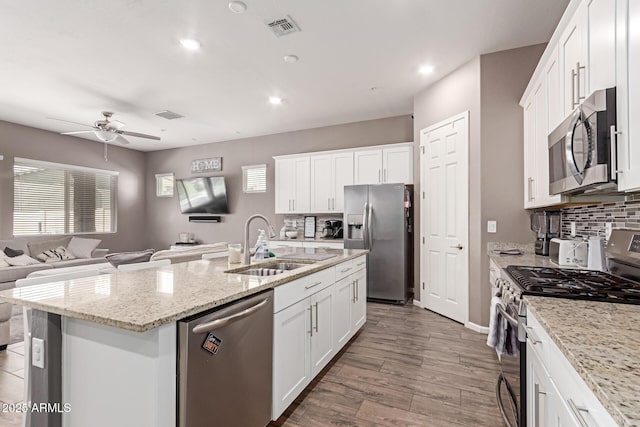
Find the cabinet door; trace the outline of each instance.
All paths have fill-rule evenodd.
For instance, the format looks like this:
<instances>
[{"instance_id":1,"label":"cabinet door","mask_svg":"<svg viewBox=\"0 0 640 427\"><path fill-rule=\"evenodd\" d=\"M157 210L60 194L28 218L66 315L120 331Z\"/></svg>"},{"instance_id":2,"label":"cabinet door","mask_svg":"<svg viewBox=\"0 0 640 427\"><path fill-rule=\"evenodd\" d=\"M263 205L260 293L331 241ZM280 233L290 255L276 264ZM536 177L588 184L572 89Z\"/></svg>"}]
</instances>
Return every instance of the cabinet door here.
<instances>
[{"instance_id":1,"label":"cabinet door","mask_svg":"<svg viewBox=\"0 0 640 427\"><path fill-rule=\"evenodd\" d=\"M344 208L344 186L354 184L354 152L346 152L333 155L332 158L332 167L331 167L333 182L333 192L331 206L333 212L343 212Z\"/></svg>"},{"instance_id":2,"label":"cabinet door","mask_svg":"<svg viewBox=\"0 0 640 427\"><path fill-rule=\"evenodd\" d=\"M367 286L366 269L355 273L351 276L355 282L355 300L352 306L352 311L353 333L358 331L366 321L366 304Z\"/></svg>"},{"instance_id":3,"label":"cabinet door","mask_svg":"<svg viewBox=\"0 0 640 427\"><path fill-rule=\"evenodd\" d=\"M616 2L611 0L587 0L586 4L588 27L588 57L589 93L599 89L604 89L616 86L616 45L615 41L616 33Z\"/></svg>"},{"instance_id":4,"label":"cabinet door","mask_svg":"<svg viewBox=\"0 0 640 427\"><path fill-rule=\"evenodd\" d=\"M292 204L294 184L293 178L294 176L294 166L293 159L288 158L286 159L275 159L275 209L276 213L284 214L292 212Z\"/></svg>"},{"instance_id":5,"label":"cabinet door","mask_svg":"<svg viewBox=\"0 0 640 427\"><path fill-rule=\"evenodd\" d=\"M383 149L383 160L382 181L385 183L402 183L409 184L413 183L412 146L402 146L404 147L390 148Z\"/></svg>"},{"instance_id":6,"label":"cabinet door","mask_svg":"<svg viewBox=\"0 0 640 427\"><path fill-rule=\"evenodd\" d=\"M273 364L273 419L277 419L308 384L311 380L309 347L310 323L310 314L309 297L282 310L274 315Z\"/></svg>"},{"instance_id":7,"label":"cabinet door","mask_svg":"<svg viewBox=\"0 0 640 427\"><path fill-rule=\"evenodd\" d=\"M316 376L332 358L335 353L335 344L333 336L334 300L333 288L330 286L310 297L310 306L312 314L311 319L312 324L310 344L311 372L312 378Z\"/></svg>"},{"instance_id":8,"label":"cabinet door","mask_svg":"<svg viewBox=\"0 0 640 427\"><path fill-rule=\"evenodd\" d=\"M298 213L307 213L310 209L310 160L309 156L299 157L293 158L294 167L293 178L294 191L293 196L293 212Z\"/></svg>"},{"instance_id":9,"label":"cabinet door","mask_svg":"<svg viewBox=\"0 0 640 427\"><path fill-rule=\"evenodd\" d=\"M567 404L562 397L552 381L549 382L551 386L547 395L546 398L549 403L548 414L548 418L551 426L556 427L580 427L579 423L575 418Z\"/></svg>"},{"instance_id":10,"label":"cabinet door","mask_svg":"<svg viewBox=\"0 0 640 427\"><path fill-rule=\"evenodd\" d=\"M563 86L563 117L567 117L584 98L588 90L587 66L586 55L586 15L585 2L579 6L579 7L560 39L559 47L560 51L561 79Z\"/></svg>"},{"instance_id":11,"label":"cabinet door","mask_svg":"<svg viewBox=\"0 0 640 427\"><path fill-rule=\"evenodd\" d=\"M353 334L352 322L352 305L355 299L355 294L354 281L351 275L335 283L333 288L335 305L334 316L334 331L335 347L337 351L346 344Z\"/></svg>"},{"instance_id":12,"label":"cabinet door","mask_svg":"<svg viewBox=\"0 0 640 427\"><path fill-rule=\"evenodd\" d=\"M547 101L548 127L549 133L555 129L563 120L563 107L562 102L563 96L560 79L558 48L555 47L545 68L545 75L547 94Z\"/></svg>"},{"instance_id":13,"label":"cabinet door","mask_svg":"<svg viewBox=\"0 0 640 427\"><path fill-rule=\"evenodd\" d=\"M550 195L549 190L549 162L548 135L550 131L549 122L548 93L546 83L546 79L540 78L540 84L534 93L535 113L536 120L535 127L535 157L534 200L534 206L549 206L561 202L561 195Z\"/></svg>"},{"instance_id":14,"label":"cabinet door","mask_svg":"<svg viewBox=\"0 0 640 427\"><path fill-rule=\"evenodd\" d=\"M536 120L535 109L535 99L533 93L525 103L524 110L524 205L525 209L533 206L534 202L534 191L533 187L534 183L535 163L535 124Z\"/></svg>"},{"instance_id":15,"label":"cabinet door","mask_svg":"<svg viewBox=\"0 0 640 427\"><path fill-rule=\"evenodd\" d=\"M371 150L359 150L354 152L354 184L377 184L382 183L382 149L373 149Z\"/></svg>"},{"instance_id":16,"label":"cabinet door","mask_svg":"<svg viewBox=\"0 0 640 427\"><path fill-rule=\"evenodd\" d=\"M331 155L328 154L324 155L316 155L310 156L310 191L310 213L322 213L332 211L331 206L333 195L332 181L333 160Z\"/></svg>"},{"instance_id":17,"label":"cabinet door","mask_svg":"<svg viewBox=\"0 0 640 427\"><path fill-rule=\"evenodd\" d=\"M529 342L527 342L527 364L526 368L527 390L527 426L538 427L543 427L556 424L550 424L549 398L552 392L549 376Z\"/></svg>"}]
</instances>

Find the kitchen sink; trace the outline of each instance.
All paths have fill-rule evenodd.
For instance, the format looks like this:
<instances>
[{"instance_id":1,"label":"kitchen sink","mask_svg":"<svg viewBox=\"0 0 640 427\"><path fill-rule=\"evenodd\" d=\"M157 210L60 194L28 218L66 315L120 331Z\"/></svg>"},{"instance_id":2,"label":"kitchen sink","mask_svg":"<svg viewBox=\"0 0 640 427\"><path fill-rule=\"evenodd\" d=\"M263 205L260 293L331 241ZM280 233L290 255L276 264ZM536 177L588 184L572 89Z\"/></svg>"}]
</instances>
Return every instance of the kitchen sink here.
<instances>
[{"instance_id":1,"label":"kitchen sink","mask_svg":"<svg viewBox=\"0 0 640 427\"><path fill-rule=\"evenodd\" d=\"M287 271L298 269L310 265L306 263L278 262L273 263L268 263L245 267L226 271L229 273L257 276L271 276L281 274Z\"/></svg>"}]
</instances>

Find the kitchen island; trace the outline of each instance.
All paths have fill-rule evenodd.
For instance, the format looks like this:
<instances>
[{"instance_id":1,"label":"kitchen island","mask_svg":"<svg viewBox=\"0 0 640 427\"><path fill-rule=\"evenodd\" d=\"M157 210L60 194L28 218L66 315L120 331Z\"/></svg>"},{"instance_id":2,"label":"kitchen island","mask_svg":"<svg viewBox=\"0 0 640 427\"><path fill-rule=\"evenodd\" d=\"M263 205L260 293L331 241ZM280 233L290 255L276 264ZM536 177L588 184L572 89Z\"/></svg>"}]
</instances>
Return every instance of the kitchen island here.
<instances>
[{"instance_id":1,"label":"kitchen island","mask_svg":"<svg viewBox=\"0 0 640 427\"><path fill-rule=\"evenodd\" d=\"M45 314L48 325L56 325L50 320L58 318L61 337L59 366L50 366L56 363L55 349L46 347L45 370L56 367L61 373L61 402L69 405L70 410L61 414L62 426L102 426L125 425L148 426L176 426L177 321L282 285L295 286L296 281L318 273L337 278L334 266L348 264L367 253L360 250L318 250L333 257L314 262L313 250L296 251L288 249L288 255L306 263L303 267L271 276L254 276L232 272L226 258L188 262L152 269L110 274L9 290L0 293L0 299L34 309Z\"/></svg>"}]
</instances>

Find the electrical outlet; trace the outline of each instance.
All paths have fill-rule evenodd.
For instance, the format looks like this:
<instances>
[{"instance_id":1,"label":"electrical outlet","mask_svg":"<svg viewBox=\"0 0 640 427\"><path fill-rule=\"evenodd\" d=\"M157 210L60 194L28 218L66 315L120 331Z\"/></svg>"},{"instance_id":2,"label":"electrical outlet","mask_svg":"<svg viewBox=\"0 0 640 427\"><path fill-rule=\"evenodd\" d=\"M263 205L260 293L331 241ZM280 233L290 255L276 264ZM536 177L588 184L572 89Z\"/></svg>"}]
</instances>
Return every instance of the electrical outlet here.
<instances>
[{"instance_id":1,"label":"electrical outlet","mask_svg":"<svg viewBox=\"0 0 640 427\"><path fill-rule=\"evenodd\" d=\"M571 222L570 225L570 235L571 237L575 237L576 235L576 222Z\"/></svg>"},{"instance_id":2,"label":"electrical outlet","mask_svg":"<svg viewBox=\"0 0 640 427\"><path fill-rule=\"evenodd\" d=\"M490 220L492 221L487 221L487 233L496 233L497 231L497 221Z\"/></svg>"},{"instance_id":3,"label":"electrical outlet","mask_svg":"<svg viewBox=\"0 0 640 427\"><path fill-rule=\"evenodd\" d=\"M46 342L42 339L33 337L31 345L32 359L32 365L40 368L44 369L45 348L44 343Z\"/></svg>"}]
</instances>

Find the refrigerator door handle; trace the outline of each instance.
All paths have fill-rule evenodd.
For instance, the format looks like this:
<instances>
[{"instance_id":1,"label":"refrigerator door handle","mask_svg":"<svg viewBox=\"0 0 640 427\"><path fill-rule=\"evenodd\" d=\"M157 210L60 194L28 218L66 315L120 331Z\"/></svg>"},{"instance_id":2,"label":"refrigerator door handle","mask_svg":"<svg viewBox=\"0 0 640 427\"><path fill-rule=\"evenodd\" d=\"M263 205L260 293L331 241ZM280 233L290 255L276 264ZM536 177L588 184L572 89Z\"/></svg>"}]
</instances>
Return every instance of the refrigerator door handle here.
<instances>
[{"instance_id":1,"label":"refrigerator door handle","mask_svg":"<svg viewBox=\"0 0 640 427\"><path fill-rule=\"evenodd\" d=\"M368 232L368 249L371 250L373 245L373 240L372 223L371 225L372 219L372 205L370 202L368 205L367 232Z\"/></svg>"},{"instance_id":2,"label":"refrigerator door handle","mask_svg":"<svg viewBox=\"0 0 640 427\"><path fill-rule=\"evenodd\" d=\"M363 233L363 237L364 249L368 249L367 238L367 210L368 204L366 201L364 204L362 220Z\"/></svg>"}]
</instances>

